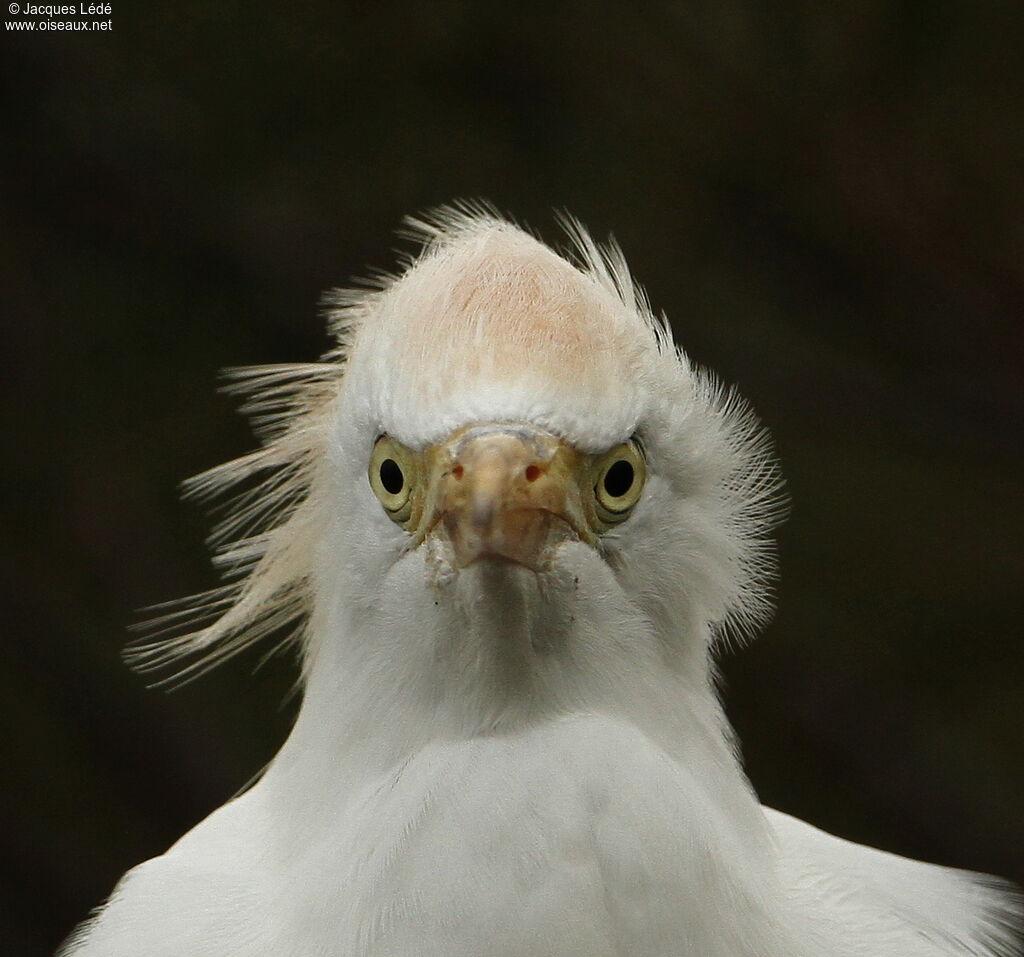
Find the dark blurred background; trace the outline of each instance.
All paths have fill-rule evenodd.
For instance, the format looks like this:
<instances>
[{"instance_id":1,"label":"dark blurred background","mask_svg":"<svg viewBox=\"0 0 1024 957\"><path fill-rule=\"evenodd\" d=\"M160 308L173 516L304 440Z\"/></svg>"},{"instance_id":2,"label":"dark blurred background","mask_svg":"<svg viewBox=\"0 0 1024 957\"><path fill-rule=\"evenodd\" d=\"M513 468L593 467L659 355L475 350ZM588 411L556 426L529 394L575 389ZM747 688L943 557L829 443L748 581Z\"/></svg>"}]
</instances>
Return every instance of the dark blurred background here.
<instances>
[{"instance_id":1,"label":"dark blurred background","mask_svg":"<svg viewBox=\"0 0 1024 957\"><path fill-rule=\"evenodd\" d=\"M136 608L213 585L203 543L207 518L177 501L177 481L252 447L247 427L214 385L224 365L313 359L329 345L316 306L321 290L392 264L401 215L459 197L486 197L557 241L551 208L571 209L602 236L611 230L690 355L742 389L775 435L794 507L779 537L782 568L778 616L758 643L724 662L728 706L761 798L843 836L911 855L1024 879L1024 700L1021 338L1024 297L1024 77L1020 5L919 0L841 4L723 0L673 4L235 3L114 4L110 34L3 33L2 251L5 363L2 577L7 589L0 670L4 723L0 953L45 956L129 866L156 854L233 793L274 754L294 714L292 661L252 654L173 694L147 690L118 658Z\"/></svg>"}]
</instances>

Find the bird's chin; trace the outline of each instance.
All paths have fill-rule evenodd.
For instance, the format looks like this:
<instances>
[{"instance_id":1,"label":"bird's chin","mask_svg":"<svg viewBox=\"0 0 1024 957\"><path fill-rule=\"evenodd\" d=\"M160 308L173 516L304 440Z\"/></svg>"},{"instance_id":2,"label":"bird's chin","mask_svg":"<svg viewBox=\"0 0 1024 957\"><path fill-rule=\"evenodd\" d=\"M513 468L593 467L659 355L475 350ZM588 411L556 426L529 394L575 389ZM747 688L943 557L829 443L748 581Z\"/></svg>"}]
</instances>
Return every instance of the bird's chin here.
<instances>
[{"instance_id":1,"label":"bird's chin","mask_svg":"<svg viewBox=\"0 0 1024 957\"><path fill-rule=\"evenodd\" d=\"M435 534L427 537L424 543L426 561L430 576L435 584L444 585L459 579L469 579L496 585L504 581L511 582L518 579L535 581L549 575L556 562L560 544L565 544L564 540L548 543L535 554L518 551L513 554L503 551L484 549L472 554L460 553L443 534Z\"/></svg>"},{"instance_id":2,"label":"bird's chin","mask_svg":"<svg viewBox=\"0 0 1024 957\"><path fill-rule=\"evenodd\" d=\"M481 556L472 562L455 570L455 576L460 592L467 588L481 600L495 599L499 602L513 594L535 593L540 591L545 569L502 556Z\"/></svg>"},{"instance_id":3,"label":"bird's chin","mask_svg":"<svg viewBox=\"0 0 1024 957\"><path fill-rule=\"evenodd\" d=\"M473 655L497 655L505 667L516 661L521 664L539 653L547 654L559 645L573 629L578 609L580 577L588 566L586 560L591 549L578 543L566 542L553 549L549 560L530 564L506 556L480 555L469 563L457 567L443 541L436 541L426 553L428 598L456 642L465 642L474 649Z\"/></svg>"},{"instance_id":4,"label":"bird's chin","mask_svg":"<svg viewBox=\"0 0 1024 957\"><path fill-rule=\"evenodd\" d=\"M517 569L537 575L549 569L551 565L551 557L546 555L546 560L536 559L513 558L499 554L485 554L478 556L464 566L461 570L479 568L482 575L512 575L517 574Z\"/></svg>"}]
</instances>

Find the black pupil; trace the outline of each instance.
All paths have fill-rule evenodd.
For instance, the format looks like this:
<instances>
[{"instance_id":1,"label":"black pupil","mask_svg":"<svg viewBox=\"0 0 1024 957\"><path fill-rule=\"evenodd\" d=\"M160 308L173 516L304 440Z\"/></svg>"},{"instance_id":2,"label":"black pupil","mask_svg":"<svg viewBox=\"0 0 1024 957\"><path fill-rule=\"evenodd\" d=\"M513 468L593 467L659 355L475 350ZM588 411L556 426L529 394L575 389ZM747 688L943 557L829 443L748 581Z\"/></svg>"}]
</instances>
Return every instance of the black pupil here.
<instances>
[{"instance_id":1,"label":"black pupil","mask_svg":"<svg viewBox=\"0 0 1024 957\"><path fill-rule=\"evenodd\" d=\"M379 475L382 486L389 494L394 495L398 494L402 489L404 485L404 477L400 466L392 459L388 458L381 462L379 470Z\"/></svg>"},{"instance_id":2,"label":"black pupil","mask_svg":"<svg viewBox=\"0 0 1024 957\"><path fill-rule=\"evenodd\" d=\"M626 494L632 486L634 481L634 466L627 460L617 460L606 472L603 481L603 485L606 492L611 498L619 498Z\"/></svg>"}]
</instances>

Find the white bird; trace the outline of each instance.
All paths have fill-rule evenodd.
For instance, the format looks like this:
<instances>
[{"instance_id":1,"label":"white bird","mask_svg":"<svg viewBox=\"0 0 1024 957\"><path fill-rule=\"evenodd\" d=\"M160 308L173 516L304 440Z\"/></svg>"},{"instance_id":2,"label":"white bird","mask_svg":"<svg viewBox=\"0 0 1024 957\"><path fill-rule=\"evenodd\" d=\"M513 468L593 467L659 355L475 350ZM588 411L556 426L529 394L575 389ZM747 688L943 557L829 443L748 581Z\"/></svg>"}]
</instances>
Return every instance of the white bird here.
<instances>
[{"instance_id":1,"label":"white bird","mask_svg":"<svg viewBox=\"0 0 1024 957\"><path fill-rule=\"evenodd\" d=\"M565 258L488 209L461 205L412 221L423 250L377 289L335 294L331 321L339 346L320 363L242 370L235 375L263 434L259 451L193 479L191 490L200 497L243 482L233 513L217 534L230 584L191 601L178 614L207 616L207 626L135 651L139 664L158 665L192 654L191 674L286 626L293 626L303 661L303 702L290 737L256 784L202 821L162 855L129 871L100 912L65 945L68 957L751 957L925 957L1016 954L1019 910L1013 891L991 878L900 858L841 840L760 805L739 763L713 681L715 648L726 634L750 635L769 613L772 563L767 533L779 518L779 479L764 432L739 398L689 363L635 285L617 248L599 248L576 222L566 223L573 249Z\"/></svg>"}]
</instances>

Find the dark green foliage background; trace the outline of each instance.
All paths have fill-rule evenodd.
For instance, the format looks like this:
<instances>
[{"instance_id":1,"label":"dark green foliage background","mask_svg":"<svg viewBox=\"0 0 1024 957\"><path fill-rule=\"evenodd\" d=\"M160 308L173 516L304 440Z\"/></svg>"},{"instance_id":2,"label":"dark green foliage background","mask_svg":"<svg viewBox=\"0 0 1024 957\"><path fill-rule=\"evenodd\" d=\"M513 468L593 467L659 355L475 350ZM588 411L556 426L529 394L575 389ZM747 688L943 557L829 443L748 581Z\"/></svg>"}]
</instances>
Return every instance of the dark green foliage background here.
<instances>
[{"instance_id":1,"label":"dark green foliage background","mask_svg":"<svg viewBox=\"0 0 1024 957\"><path fill-rule=\"evenodd\" d=\"M847 837L923 858L1024 878L1022 572L1022 306L1024 302L1024 76L1019 5L912 0L847 4L718 0L689 3L196 3L114 4L110 34L4 34L0 222L4 298L4 628L0 672L4 721L2 954L46 955L129 866L157 853L246 782L273 755L293 716L291 660L251 655L172 695L149 691L118 659L135 608L213 585L204 554L205 517L176 501L177 481L252 447L246 428L213 385L223 365L312 359L328 346L316 306L321 290L393 262L394 230L403 214L458 197L487 197L556 240L550 208L571 209L601 236L611 230L690 355L740 386L775 435L794 509L780 537L779 616L755 645L723 662L727 702L762 799Z\"/></svg>"}]
</instances>

